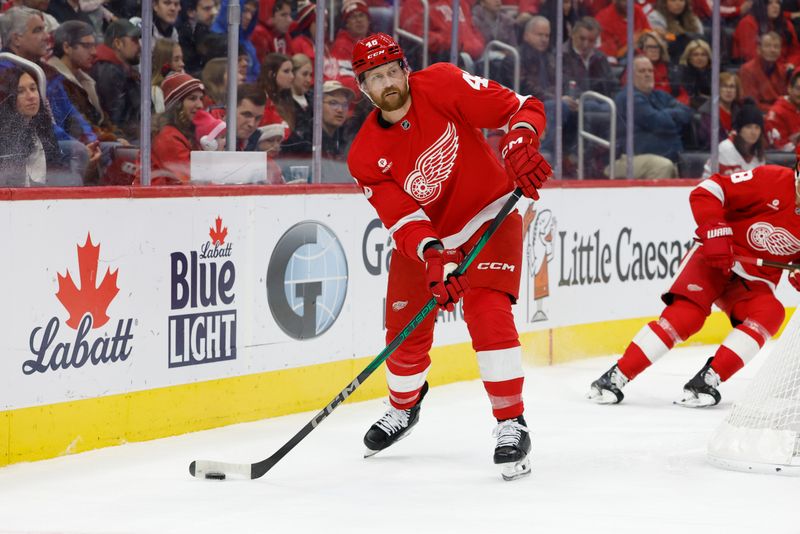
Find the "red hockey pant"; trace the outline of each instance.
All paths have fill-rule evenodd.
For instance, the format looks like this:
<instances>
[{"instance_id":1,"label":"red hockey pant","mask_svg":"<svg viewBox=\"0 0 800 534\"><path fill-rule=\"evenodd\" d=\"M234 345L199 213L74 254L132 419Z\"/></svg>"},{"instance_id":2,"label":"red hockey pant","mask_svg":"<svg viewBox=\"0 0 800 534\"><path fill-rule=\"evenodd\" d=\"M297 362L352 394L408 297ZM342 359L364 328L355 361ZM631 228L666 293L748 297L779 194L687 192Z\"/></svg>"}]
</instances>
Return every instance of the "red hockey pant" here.
<instances>
[{"instance_id":1,"label":"red hockey pant","mask_svg":"<svg viewBox=\"0 0 800 534\"><path fill-rule=\"evenodd\" d=\"M518 294L521 259L521 217L515 213L507 218L473 263L467 273L471 288L463 297L463 314L477 355L481 376L492 406L493 414L497 419L507 419L521 415L524 407L522 398L523 376L520 345L511 309L512 302ZM387 377L391 404L397 409L406 409L416 404L431 364L429 353L433 340L433 331L436 314L430 314L387 360ZM396 336L431 297L425 282L424 264L395 250L391 259L386 307L387 342ZM474 237L461 247L467 253L478 237Z\"/></svg>"}]
</instances>

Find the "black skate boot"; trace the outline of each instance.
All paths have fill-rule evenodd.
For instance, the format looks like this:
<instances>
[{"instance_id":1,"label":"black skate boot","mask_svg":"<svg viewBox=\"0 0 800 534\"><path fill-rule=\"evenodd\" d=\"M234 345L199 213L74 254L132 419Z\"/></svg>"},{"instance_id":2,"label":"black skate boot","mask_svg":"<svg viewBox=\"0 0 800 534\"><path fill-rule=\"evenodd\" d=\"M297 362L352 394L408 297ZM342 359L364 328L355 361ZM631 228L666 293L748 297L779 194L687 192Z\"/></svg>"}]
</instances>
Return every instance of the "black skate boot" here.
<instances>
[{"instance_id":1,"label":"black skate boot","mask_svg":"<svg viewBox=\"0 0 800 534\"><path fill-rule=\"evenodd\" d=\"M710 367L713 357L708 359L705 365L684 387L684 397L679 401L674 403L685 407L700 408L714 406L720 402L721 398L718 388L721 382L719 375Z\"/></svg>"},{"instance_id":2,"label":"black skate boot","mask_svg":"<svg viewBox=\"0 0 800 534\"><path fill-rule=\"evenodd\" d=\"M520 417L499 421L492 435L497 438L497 444L494 453L494 463L502 466L502 476L504 480L509 481L514 480L530 473L530 460L528 456L531 450L531 441L524 417L520 415Z\"/></svg>"},{"instance_id":3,"label":"black skate boot","mask_svg":"<svg viewBox=\"0 0 800 534\"><path fill-rule=\"evenodd\" d=\"M616 364L615 364L598 379L591 384L589 392L586 397L600 404L613 404L621 402L625 396L621 390L630 380L621 372Z\"/></svg>"},{"instance_id":4,"label":"black skate boot","mask_svg":"<svg viewBox=\"0 0 800 534\"><path fill-rule=\"evenodd\" d=\"M418 423L421 403L429 388L428 383L424 382L417 403L411 408L404 410L400 410L391 406L383 416L374 424L370 428L363 438L366 449L364 457L370 457L409 435L412 429Z\"/></svg>"}]
</instances>

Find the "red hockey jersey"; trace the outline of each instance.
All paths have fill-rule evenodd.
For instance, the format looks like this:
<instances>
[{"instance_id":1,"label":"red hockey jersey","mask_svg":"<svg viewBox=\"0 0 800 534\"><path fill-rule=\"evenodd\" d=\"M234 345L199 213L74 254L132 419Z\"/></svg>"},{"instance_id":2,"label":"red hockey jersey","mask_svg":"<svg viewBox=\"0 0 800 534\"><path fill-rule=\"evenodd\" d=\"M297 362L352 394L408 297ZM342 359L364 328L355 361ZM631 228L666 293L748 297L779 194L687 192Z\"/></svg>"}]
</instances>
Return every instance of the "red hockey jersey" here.
<instances>
[{"instance_id":1,"label":"red hockey jersey","mask_svg":"<svg viewBox=\"0 0 800 534\"><path fill-rule=\"evenodd\" d=\"M690 194L690 203L697 224L725 221L732 227L734 235L734 254L782 262L794 262L800 260L800 215L796 200L794 171L786 167L774 165L764 165L751 170L738 173L729 176L716 174L701 182ZM773 268L744 265L737 262L732 270L745 279L756 279L764 281L774 289L780 279L781 271Z\"/></svg>"},{"instance_id":2,"label":"red hockey jersey","mask_svg":"<svg viewBox=\"0 0 800 534\"><path fill-rule=\"evenodd\" d=\"M380 110L374 110L367 118L352 145L348 159L350 171L396 242L396 248L412 258L419 258L417 247L427 237L439 238L449 248L460 246L484 223L495 216L513 189L513 184L485 141L480 128L499 129L522 121L531 124L542 136L545 125L543 103L532 97L523 97L495 82L469 74L448 63L440 63L408 76L412 104L403 119L392 125L379 121Z\"/></svg>"}]
</instances>

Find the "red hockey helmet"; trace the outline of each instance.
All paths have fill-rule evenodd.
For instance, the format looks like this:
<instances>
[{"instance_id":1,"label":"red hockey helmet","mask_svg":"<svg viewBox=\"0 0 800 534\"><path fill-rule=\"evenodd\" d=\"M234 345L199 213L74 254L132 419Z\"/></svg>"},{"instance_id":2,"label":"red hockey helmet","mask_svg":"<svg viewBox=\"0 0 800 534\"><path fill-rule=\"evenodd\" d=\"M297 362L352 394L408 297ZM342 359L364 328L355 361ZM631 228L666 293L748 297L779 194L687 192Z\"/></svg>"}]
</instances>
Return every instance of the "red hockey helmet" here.
<instances>
[{"instance_id":1,"label":"red hockey helmet","mask_svg":"<svg viewBox=\"0 0 800 534\"><path fill-rule=\"evenodd\" d=\"M373 68L395 61L404 61L405 57L403 52L398 43L390 36L384 33L378 33L369 36L358 41L354 46L352 58L352 67L357 77L360 78L361 74Z\"/></svg>"}]
</instances>

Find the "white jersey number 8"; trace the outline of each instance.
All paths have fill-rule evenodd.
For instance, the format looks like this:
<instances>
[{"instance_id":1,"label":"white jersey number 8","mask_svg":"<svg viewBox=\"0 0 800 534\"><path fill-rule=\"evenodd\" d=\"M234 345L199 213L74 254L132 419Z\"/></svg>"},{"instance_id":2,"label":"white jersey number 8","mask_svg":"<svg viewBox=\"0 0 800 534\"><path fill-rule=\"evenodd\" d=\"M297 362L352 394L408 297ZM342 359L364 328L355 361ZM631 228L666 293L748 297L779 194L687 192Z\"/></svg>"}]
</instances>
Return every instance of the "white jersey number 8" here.
<instances>
[{"instance_id":1,"label":"white jersey number 8","mask_svg":"<svg viewBox=\"0 0 800 534\"><path fill-rule=\"evenodd\" d=\"M469 85L475 90L479 90L482 88L488 88L488 80L479 76L470 74L466 72L462 72L462 76L465 81Z\"/></svg>"},{"instance_id":2,"label":"white jersey number 8","mask_svg":"<svg viewBox=\"0 0 800 534\"><path fill-rule=\"evenodd\" d=\"M732 183L738 183L747 181L753 178L752 170L748 170L746 171L738 172L731 175L730 178Z\"/></svg>"}]
</instances>

